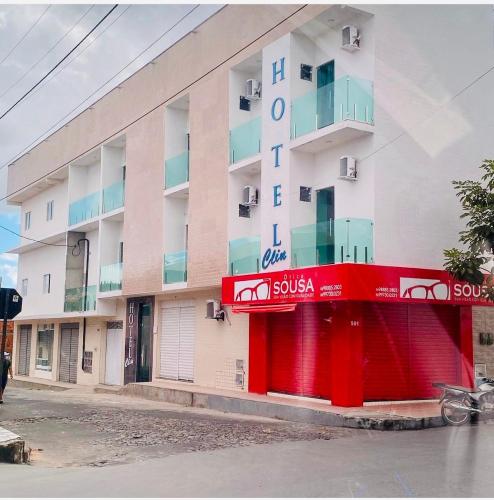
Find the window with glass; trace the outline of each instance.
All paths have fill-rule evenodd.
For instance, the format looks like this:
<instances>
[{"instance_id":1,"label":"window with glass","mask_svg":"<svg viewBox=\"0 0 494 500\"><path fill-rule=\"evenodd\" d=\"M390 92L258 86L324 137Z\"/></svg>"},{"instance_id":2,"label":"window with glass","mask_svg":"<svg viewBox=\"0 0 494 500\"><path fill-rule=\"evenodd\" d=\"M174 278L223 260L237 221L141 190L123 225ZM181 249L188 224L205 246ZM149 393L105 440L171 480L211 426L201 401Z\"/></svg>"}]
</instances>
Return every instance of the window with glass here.
<instances>
[{"instance_id":1,"label":"window with glass","mask_svg":"<svg viewBox=\"0 0 494 500\"><path fill-rule=\"evenodd\" d=\"M28 279L24 279L22 280L22 284L21 293L24 298L27 294L28 290Z\"/></svg>"},{"instance_id":2,"label":"window with glass","mask_svg":"<svg viewBox=\"0 0 494 500\"><path fill-rule=\"evenodd\" d=\"M55 200L51 200L47 202L46 220L49 221L50 221L53 219L54 201Z\"/></svg>"},{"instance_id":3,"label":"window with glass","mask_svg":"<svg viewBox=\"0 0 494 500\"><path fill-rule=\"evenodd\" d=\"M29 230L31 225L31 213L30 211L25 213L25 223L24 228L25 230Z\"/></svg>"},{"instance_id":4,"label":"window with glass","mask_svg":"<svg viewBox=\"0 0 494 500\"><path fill-rule=\"evenodd\" d=\"M53 346L54 336L54 324L39 324L37 334L37 342L36 369L47 371L52 371Z\"/></svg>"},{"instance_id":5,"label":"window with glass","mask_svg":"<svg viewBox=\"0 0 494 500\"><path fill-rule=\"evenodd\" d=\"M43 276L43 293L45 294L49 294L51 290L51 274L46 274L44 275Z\"/></svg>"}]
</instances>

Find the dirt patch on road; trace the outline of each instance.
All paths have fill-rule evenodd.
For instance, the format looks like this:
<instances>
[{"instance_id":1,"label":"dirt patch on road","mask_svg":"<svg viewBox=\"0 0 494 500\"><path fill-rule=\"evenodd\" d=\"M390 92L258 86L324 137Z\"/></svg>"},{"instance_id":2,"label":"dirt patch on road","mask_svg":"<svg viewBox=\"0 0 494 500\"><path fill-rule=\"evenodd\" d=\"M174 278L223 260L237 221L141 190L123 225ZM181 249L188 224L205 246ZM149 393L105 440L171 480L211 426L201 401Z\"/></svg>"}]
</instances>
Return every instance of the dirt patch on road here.
<instances>
[{"instance_id":1,"label":"dirt patch on road","mask_svg":"<svg viewBox=\"0 0 494 500\"><path fill-rule=\"evenodd\" d=\"M35 450L32 456L34 465L61 467L74 466L101 466L142 460L190 452L209 451L222 448L267 444L286 441L303 441L321 439L327 440L352 435L354 430L284 422L239 419L234 417L175 411L147 410L107 407L81 407L79 412L70 404L70 416L60 416L16 418L1 424L24 437L29 445Z\"/></svg>"}]
</instances>

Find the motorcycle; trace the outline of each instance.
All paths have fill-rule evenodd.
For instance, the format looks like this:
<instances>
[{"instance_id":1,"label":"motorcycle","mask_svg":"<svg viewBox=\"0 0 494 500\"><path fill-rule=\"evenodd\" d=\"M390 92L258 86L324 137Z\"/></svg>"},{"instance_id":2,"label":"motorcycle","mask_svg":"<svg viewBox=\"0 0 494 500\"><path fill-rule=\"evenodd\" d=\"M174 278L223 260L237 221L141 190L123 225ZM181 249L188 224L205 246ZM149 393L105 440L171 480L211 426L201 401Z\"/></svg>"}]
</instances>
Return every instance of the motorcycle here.
<instances>
[{"instance_id":1,"label":"motorcycle","mask_svg":"<svg viewBox=\"0 0 494 500\"><path fill-rule=\"evenodd\" d=\"M441 414L444 422L448 425L458 426L462 425L484 413L494 410L494 379L484 377L476 378L476 389L472 391L472 389L460 386L449 385L444 383L432 383L433 386L442 390L443 392L440 399L441 409Z\"/></svg>"}]
</instances>

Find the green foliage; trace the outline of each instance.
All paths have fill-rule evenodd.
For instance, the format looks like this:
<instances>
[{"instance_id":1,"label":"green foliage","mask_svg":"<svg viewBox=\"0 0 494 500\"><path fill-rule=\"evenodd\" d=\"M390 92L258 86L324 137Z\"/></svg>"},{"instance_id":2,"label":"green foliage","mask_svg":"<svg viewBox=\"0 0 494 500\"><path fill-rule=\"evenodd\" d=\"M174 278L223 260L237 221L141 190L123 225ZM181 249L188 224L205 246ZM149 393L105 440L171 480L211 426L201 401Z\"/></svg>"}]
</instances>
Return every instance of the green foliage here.
<instances>
[{"instance_id":1,"label":"green foliage","mask_svg":"<svg viewBox=\"0 0 494 500\"><path fill-rule=\"evenodd\" d=\"M487 270L482 267L493 258L494 250L494 160L485 160L480 168L484 171L480 181L453 181L453 185L462 207L463 211L461 218L466 220L466 229L460 232L459 239L466 249L462 251L455 248L444 250L445 262L445 269L456 279L478 285L485 284L484 296L488 299L494 301L493 268L490 273L488 278L484 284L484 274Z\"/></svg>"}]
</instances>

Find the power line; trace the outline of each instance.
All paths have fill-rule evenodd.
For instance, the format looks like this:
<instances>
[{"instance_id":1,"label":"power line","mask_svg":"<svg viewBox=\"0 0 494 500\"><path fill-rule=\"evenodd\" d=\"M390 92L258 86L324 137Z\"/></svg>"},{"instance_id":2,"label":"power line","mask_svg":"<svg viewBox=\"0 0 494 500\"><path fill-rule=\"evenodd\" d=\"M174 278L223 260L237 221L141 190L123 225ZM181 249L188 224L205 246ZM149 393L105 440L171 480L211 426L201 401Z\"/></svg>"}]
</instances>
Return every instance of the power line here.
<instances>
[{"instance_id":1,"label":"power line","mask_svg":"<svg viewBox=\"0 0 494 500\"><path fill-rule=\"evenodd\" d=\"M180 94L208 76L227 62L234 58L244 50L253 45L272 31L307 7L308 4L304 4L296 10L260 35L252 41L248 43L231 55L227 57L214 66L204 74L183 87L172 95L159 103L138 117L112 133L111 135L103 139L78 155L69 160L65 163L44 174L43 176L28 183L22 187L0 198L0 202L30 186L38 182L47 176L54 173L75 160L91 151L116 135L122 132L127 128L133 125L176 97ZM0 167L4 168L12 162L10 161Z\"/></svg>"},{"instance_id":2,"label":"power line","mask_svg":"<svg viewBox=\"0 0 494 500\"><path fill-rule=\"evenodd\" d=\"M23 74L22 76L13 83L0 95L0 99L5 96L8 92L24 79L27 74L28 74L41 62L62 42L75 28L82 20L94 7L92 4L84 13L72 26L50 49L27 70Z\"/></svg>"},{"instance_id":3,"label":"power line","mask_svg":"<svg viewBox=\"0 0 494 500\"><path fill-rule=\"evenodd\" d=\"M189 11L171 27L160 35L159 38L154 41L143 50L118 72L115 74L108 80L91 94L82 101L47 130L45 131L27 146L22 151L18 153L0 167L0 171L5 168L18 157L28 150L48 133L49 133L65 120L68 117L79 108L87 101L96 94L138 59L148 50L166 35L195 10L200 6L196 6ZM120 15L125 14L124 10ZM128 10L129 6L126 10Z\"/></svg>"},{"instance_id":4,"label":"power line","mask_svg":"<svg viewBox=\"0 0 494 500\"><path fill-rule=\"evenodd\" d=\"M60 61L50 70L32 87L20 98L9 108L0 116L0 120L2 119L30 94L33 90L37 87L59 66L101 25L108 17L118 6L116 3L106 15L81 39Z\"/></svg>"},{"instance_id":5,"label":"power line","mask_svg":"<svg viewBox=\"0 0 494 500\"><path fill-rule=\"evenodd\" d=\"M41 20L48 11L52 6L50 4L41 14L31 27L28 30L14 46L0 62L0 65L4 63L5 61L16 49L25 39L31 32Z\"/></svg>"},{"instance_id":6,"label":"power line","mask_svg":"<svg viewBox=\"0 0 494 500\"><path fill-rule=\"evenodd\" d=\"M30 97L32 97L38 94L44 86L51 81L56 77L62 73L70 64L78 58L99 38L114 24L133 6L129 5L122 11L110 22L89 41L78 53L56 72L49 77L41 86L34 90Z\"/></svg>"},{"instance_id":7,"label":"power line","mask_svg":"<svg viewBox=\"0 0 494 500\"><path fill-rule=\"evenodd\" d=\"M27 237L20 234L2 225L0 225L0 229L2 229L21 238L23 238L30 241L39 243L47 246L64 247L71 248L75 248L75 246L73 245L59 244L54 244L43 242L43 241Z\"/></svg>"}]
</instances>

